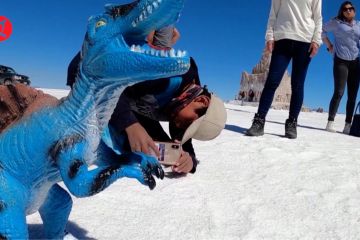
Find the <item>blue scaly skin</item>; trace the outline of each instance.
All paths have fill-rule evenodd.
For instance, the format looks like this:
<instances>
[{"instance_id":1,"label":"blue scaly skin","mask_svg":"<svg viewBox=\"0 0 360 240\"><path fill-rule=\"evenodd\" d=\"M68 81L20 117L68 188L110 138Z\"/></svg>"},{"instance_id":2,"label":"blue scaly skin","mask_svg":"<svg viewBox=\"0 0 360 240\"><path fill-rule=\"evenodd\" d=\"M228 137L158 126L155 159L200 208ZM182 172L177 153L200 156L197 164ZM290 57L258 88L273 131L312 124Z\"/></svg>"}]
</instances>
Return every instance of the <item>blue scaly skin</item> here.
<instances>
[{"instance_id":1,"label":"blue scaly skin","mask_svg":"<svg viewBox=\"0 0 360 240\"><path fill-rule=\"evenodd\" d=\"M68 97L55 107L46 107L13 125L0 135L0 239L28 239L26 215L39 211L44 225L45 237L49 239L62 239L72 206L71 196L56 183L62 181L73 195L77 197L91 196L101 191L118 179L124 177L134 178L151 189L155 187L155 177L163 178L163 171L155 158L139 153L122 153L105 145L103 141L111 144L113 140L108 130L107 125L121 93L125 87L140 81L168 77L185 73L189 67L189 59L183 51L160 52L139 46L150 31L172 23L176 21L183 6L183 0L140 0L124 6L107 5L103 14L91 17L88 22L87 31L82 50L82 60L80 64L80 72L74 87Z\"/></svg>"}]
</instances>

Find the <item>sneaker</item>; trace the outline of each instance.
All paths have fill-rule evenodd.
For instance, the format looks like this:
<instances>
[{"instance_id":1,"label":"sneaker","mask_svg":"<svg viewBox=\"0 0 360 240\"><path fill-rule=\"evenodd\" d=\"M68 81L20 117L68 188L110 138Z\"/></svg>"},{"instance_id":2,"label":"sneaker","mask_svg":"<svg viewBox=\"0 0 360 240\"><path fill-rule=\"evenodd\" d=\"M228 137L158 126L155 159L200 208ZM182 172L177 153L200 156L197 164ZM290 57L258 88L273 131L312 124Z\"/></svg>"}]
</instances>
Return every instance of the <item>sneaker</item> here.
<instances>
[{"instance_id":1,"label":"sneaker","mask_svg":"<svg viewBox=\"0 0 360 240\"><path fill-rule=\"evenodd\" d=\"M346 121L343 131L343 133L349 135L351 127L351 123L347 123Z\"/></svg>"},{"instance_id":2,"label":"sneaker","mask_svg":"<svg viewBox=\"0 0 360 240\"><path fill-rule=\"evenodd\" d=\"M253 120L252 126L246 131L246 135L249 136L260 136L264 135L264 129L265 119L260 117L258 114L255 114L255 116Z\"/></svg>"},{"instance_id":3,"label":"sneaker","mask_svg":"<svg viewBox=\"0 0 360 240\"><path fill-rule=\"evenodd\" d=\"M287 119L285 123L285 137L286 137L290 139L296 139L297 137L297 121L294 119Z\"/></svg>"},{"instance_id":4,"label":"sneaker","mask_svg":"<svg viewBox=\"0 0 360 240\"><path fill-rule=\"evenodd\" d=\"M328 121L327 125L326 126L325 130L331 132L336 132L335 128L334 127L334 121Z\"/></svg>"}]
</instances>

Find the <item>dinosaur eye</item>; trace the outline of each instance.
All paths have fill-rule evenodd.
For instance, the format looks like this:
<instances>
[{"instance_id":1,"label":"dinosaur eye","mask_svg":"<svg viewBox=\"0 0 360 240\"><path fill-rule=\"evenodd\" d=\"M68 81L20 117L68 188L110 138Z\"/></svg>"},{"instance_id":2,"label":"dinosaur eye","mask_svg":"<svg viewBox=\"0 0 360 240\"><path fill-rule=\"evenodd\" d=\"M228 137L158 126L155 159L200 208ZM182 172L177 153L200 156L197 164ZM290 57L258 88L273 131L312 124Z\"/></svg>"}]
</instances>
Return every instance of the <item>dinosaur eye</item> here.
<instances>
[{"instance_id":1,"label":"dinosaur eye","mask_svg":"<svg viewBox=\"0 0 360 240\"><path fill-rule=\"evenodd\" d=\"M106 22L103 20L99 20L96 24L96 28L106 25Z\"/></svg>"}]
</instances>

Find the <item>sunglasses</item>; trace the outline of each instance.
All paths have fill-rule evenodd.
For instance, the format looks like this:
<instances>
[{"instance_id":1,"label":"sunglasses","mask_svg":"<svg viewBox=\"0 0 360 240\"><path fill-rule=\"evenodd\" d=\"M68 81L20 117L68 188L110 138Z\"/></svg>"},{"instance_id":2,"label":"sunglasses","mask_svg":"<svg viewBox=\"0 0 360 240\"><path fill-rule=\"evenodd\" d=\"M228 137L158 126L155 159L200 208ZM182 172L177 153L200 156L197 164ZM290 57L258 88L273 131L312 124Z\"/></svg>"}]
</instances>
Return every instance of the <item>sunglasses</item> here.
<instances>
[{"instance_id":1,"label":"sunglasses","mask_svg":"<svg viewBox=\"0 0 360 240\"><path fill-rule=\"evenodd\" d=\"M354 11L354 7L349 7L347 8L343 8L343 10L341 11L345 12L349 12L350 10L350 12L353 11Z\"/></svg>"}]
</instances>

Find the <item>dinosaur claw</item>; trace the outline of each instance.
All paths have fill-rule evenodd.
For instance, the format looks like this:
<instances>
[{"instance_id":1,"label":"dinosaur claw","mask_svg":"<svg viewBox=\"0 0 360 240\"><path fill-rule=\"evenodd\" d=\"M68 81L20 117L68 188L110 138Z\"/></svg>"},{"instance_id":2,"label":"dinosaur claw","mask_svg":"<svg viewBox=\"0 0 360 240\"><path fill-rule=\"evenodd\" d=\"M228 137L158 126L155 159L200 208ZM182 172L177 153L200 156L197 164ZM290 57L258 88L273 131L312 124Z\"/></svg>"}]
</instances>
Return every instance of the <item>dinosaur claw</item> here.
<instances>
[{"instance_id":1,"label":"dinosaur claw","mask_svg":"<svg viewBox=\"0 0 360 240\"><path fill-rule=\"evenodd\" d=\"M152 170L148 168L149 169L143 170L144 180L145 185L147 185L151 191L152 190L155 188L156 184L155 178L153 177L152 172L153 172Z\"/></svg>"},{"instance_id":2,"label":"dinosaur claw","mask_svg":"<svg viewBox=\"0 0 360 240\"><path fill-rule=\"evenodd\" d=\"M160 179L163 179L164 177L164 172L161 166L155 166L153 169L153 171L156 177Z\"/></svg>"},{"instance_id":3,"label":"dinosaur claw","mask_svg":"<svg viewBox=\"0 0 360 240\"><path fill-rule=\"evenodd\" d=\"M161 167L159 168L158 169L159 177L157 178L164 179L165 173L164 175L164 171Z\"/></svg>"},{"instance_id":4,"label":"dinosaur claw","mask_svg":"<svg viewBox=\"0 0 360 240\"><path fill-rule=\"evenodd\" d=\"M157 178L160 178L160 172L158 167L155 167L154 169L154 173Z\"/></svg>"},{"instance_id":5,"label":"dinosaur claw","mask_svg":"<svg viewBox=\"0 0 360 240\"><path fill-rule=\"evenodd\" d=\"M155 188L156 184L156 182L152 175L150 175L147 181L148 185L150 190L153 190Z\"/></svg>"},{"instance_id":6,"label":"dinosaur claw","mask_svg":"<svg viewBox=\"0 0 360 240\"><path fill-rule=\"evenodd\" d=\"M150 162L149 161L146 165L147 169L152 169L152 166Z\"/></svg>"}]
</instances>

